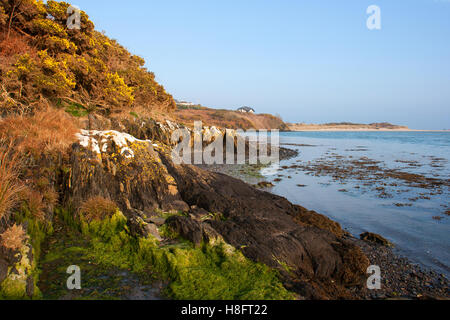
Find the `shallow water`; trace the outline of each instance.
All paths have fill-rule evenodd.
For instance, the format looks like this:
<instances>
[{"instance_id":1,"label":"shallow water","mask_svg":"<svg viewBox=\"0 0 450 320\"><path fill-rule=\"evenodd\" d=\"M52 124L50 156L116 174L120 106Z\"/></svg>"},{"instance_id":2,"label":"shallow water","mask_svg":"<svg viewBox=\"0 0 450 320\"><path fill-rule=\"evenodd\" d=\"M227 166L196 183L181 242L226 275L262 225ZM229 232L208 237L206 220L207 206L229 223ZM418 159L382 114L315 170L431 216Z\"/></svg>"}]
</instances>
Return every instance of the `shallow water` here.
<instances>
[{"instance_id":1,"label":"shallow water","mask_svg":"<svg viewBox=\"0 0 450 320\"><path fill-rule=\"evenodd\" d=\"M412 262L422 264L450 277L450 217L444 213L450 208L450 191L448 185L442 186L439 192L434 189L415 187L388 178L364 185L356 179L336 180L330 175L321 176L301 169L282 169L275 175L268 175L266 180L271 181L282 178L271 191L287 198L292 202L321 213L341 223L344 228L356 236L365 231L374 232L382 235L395 244L396 250L401 254L409 258ZM355 160L364 157L379 161L384 169L396 169L406 172L420 174L427 177L442 179L448 181L450 177L450 133L446 132L292 132L280 134L280 145L300 151L298 158L282 162L282 166L290 166L294 164L316 163L321 160L339 165L340 159ZM376 183L385 183L390 197L381 198L376 190ZM295 146L300 144L309 146ZM398 208L398 204L405 205Z\"/></svg>"}]
</instances>

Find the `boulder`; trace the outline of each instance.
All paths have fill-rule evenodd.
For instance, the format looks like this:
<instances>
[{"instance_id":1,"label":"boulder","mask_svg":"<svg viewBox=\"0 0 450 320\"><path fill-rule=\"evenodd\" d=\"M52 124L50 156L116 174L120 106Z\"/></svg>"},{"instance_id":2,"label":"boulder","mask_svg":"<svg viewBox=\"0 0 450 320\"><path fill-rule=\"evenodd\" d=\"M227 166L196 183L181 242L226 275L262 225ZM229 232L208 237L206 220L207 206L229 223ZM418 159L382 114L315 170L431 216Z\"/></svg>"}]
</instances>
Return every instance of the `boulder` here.
<instances>
[{"instance_id":1,"label":"boulder","mask_svg":"<svg viewBox=\"0 0 450 320\"><path fill-rule=\"evenodd\" d=\"M159 227L163 226L166 222L166 219L161 217L155 216L153 217L149 217L151 218L146 219L146 222L151 223Z\"/></svg>"},{"instance_id":2,"label":"boulder","mask_svg":"<svg viewBox=\"0 0 450 320\"><path fill-rule=\"evenodd\" d=\"M145 232L146 230L147 235L151 235L152 236L159 241L161 241L163 240L156 225L154 224L147 224L144 226Z\"/></svg>"},{"instance_id":3,"label":"boulder","mask_svg":"<svg viewBox=\"0 0 450 320\"><path fill-rule=\"evenodd\" d=\"M384 246L386 246L389 247L394 245L386 239L380 235L373 233L367 232L360 234L360 239L364 241L378 244Z\"/></svg>"},{"instance_id":4,"label":"boulder","mask_svg":"<svg viewBox=\"0 0 450 320\"><path fill-rule=\"evenodd\" d=\"M182 237L190 241L198 246L204 242L208 243L219 236L217 232L209 225L187 217L181 216L173 216L168 219L166 223L171 229L177 233Z\"/></svg>"},{"instance_id":5,"label":"boulder","mask_svg":"<svg viewBox=\"0 0 450 320\"><path fill-rule=\"evenodd\" d=\"M204 219L210 215L210 213L204 209L197 206L191 206L190 211L190 217L196 220L198 220L200 221Z\"/></svg>"}]
</instances>

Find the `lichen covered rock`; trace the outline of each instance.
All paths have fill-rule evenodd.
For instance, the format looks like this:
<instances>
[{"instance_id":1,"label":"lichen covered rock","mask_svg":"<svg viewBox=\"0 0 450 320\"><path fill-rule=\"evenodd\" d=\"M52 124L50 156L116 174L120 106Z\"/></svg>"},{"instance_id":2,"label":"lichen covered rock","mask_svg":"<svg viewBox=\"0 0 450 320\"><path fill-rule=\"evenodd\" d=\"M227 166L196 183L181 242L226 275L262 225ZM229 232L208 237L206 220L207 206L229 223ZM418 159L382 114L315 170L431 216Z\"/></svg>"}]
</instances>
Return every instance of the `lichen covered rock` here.
<instances>
[{"instance_id":1,"label":"lichen covered rock","mask_svg":"<svg viewBox=\"0 0 450 320\"><path fill-rule=\"evenodd\" d=\"M35 281L34 276L36 268L35 262L33 258L33 253L32 246L28 243L26 243L18 250L13 251L2 248L0 249L6 259L0 259L0 299L16 300L21 299L29 299L39 297L40 293L38 288L35 285Z\"/></svg>"},{"instance_id":2,"label":"lichen covered rock","mask_svg":"<svg viewBox=\"0 0 450 320\"><path fill-rule=\"evenodd\" d=\"M149 215L157 209L169 212L188 210L188 206L180 197L175 180L169 175L166 166L161 162L158 152L154 150L161 147L148 140L139 140L130 135L114 131L82 131L78 136L80 142L74 145L71 159L72 169L70 177L67 183L69 198L75 205L88 198L95 195L114 200L125 214L130 213L134 209L139 210Z\"/></svg>"},{"instance_id":3,"label":"lichen covered rock","mask_svg":"<svg viewBox=\"0 0 450 320\"><path fill-rule=\"evenodd\" d=\"M390 247L394 245L386 239L380 235L373 233L367 232L360 234L360 239L364 241L378 244L383 246Z\"/></svg>"}]
</instances>

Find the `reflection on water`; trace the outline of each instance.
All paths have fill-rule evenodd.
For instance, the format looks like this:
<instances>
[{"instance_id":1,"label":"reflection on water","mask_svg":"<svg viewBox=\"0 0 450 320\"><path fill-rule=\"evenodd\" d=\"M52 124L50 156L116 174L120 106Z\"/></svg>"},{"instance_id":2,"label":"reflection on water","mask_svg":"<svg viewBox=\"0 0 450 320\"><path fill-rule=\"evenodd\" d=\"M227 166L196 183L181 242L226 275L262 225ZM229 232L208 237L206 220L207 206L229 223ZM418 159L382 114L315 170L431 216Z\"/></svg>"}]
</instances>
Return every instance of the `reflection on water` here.
<instances>
[{"instance_id":1,"label":"reflection on water","mask_svg":"<svg viewBox=\"0 0 450 320\"><path fill-rule=\"evenodd\" d=\"M450 277L450 218L447 214L450 206L449 188L450 166L450 133L426 132L305 132L303 133L280 133L281 143L300 152L299 157L283 162L280 170L276 176L267 176L267 181L275 181L273 192L307 208L320 212L341 223L344 228L355 235L368 231L378 233L395 243L397 250L413 262L420 263ZM403 180L404 173L411 173L424 180L428 179L437 185L418 184L413 181ZM368 163L372 171L367 170L367 176L361 176L360 168L354 165L359 162ZM386 176L390 172L396 172L390 177Z\"/></svg>"}]
</instances>

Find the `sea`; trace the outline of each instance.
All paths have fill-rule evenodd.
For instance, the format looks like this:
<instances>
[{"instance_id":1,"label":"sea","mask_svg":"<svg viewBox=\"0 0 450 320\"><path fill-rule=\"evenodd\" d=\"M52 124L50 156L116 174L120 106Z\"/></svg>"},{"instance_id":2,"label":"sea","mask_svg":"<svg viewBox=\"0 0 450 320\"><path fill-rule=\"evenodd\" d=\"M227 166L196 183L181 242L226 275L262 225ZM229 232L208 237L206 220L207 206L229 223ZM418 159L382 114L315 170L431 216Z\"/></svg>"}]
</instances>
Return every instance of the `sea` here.
<instances>
[{"instance_id":1,"label":"sea","mask_svg":"<svg viewBox=\"0 0 450 320\"><path fill-rule=\"evenodd\" d=\"M292 202L325 215L341 224L344 229L357 237L364 232L373 232L381 235L394 244L396 253L407 258L412 262L450 277L450 218L449 214L450 204L449 180L450 176L450 132L286 132L280 133L280 146L298 150L298 156L291 159L282 161L275 174L272 170L261 170L267 181L273 181L275 187L270 191L286 198ZM439 186L428 187L414 182L389 177L384 174L393 173L412 173L424 178L432 178L439 182ZM361 175L361 167L355 166L355 161L370 166L375 166L380 169ZM318 164L325 165L326 169L310 169ZM338 169L346 166L346 174L342 175ZM352 175L359 170L359 175ZM379 173L372 177L373 172Z\"/></svg>"}]
</instances>

